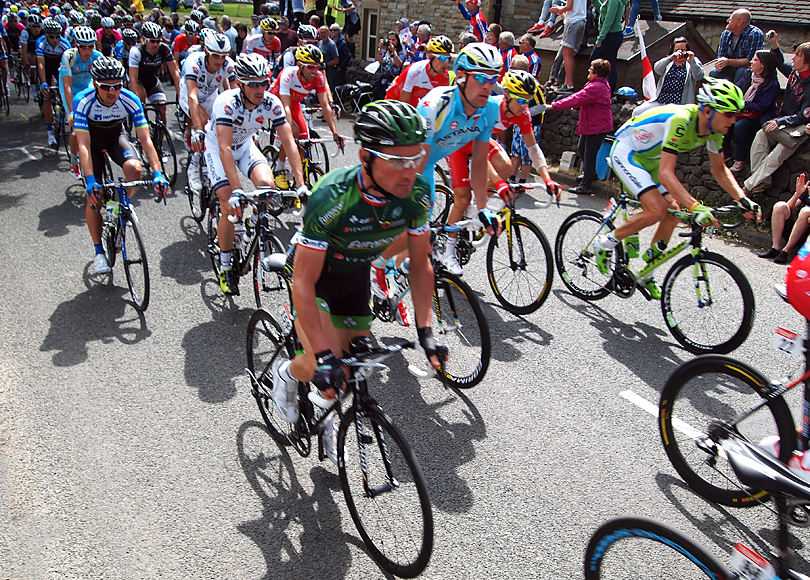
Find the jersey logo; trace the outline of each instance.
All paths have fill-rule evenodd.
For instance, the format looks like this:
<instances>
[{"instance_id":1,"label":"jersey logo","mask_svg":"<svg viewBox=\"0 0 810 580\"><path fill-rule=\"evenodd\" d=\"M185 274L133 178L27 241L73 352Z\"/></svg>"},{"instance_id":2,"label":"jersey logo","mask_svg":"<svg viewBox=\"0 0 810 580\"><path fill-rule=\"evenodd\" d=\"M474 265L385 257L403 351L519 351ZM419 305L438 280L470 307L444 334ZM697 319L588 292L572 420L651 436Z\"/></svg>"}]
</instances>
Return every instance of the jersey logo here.
<instances>
[{"instance_id":1,"label":"jersey logo","mask_svg":"<svg viewBox=\"0 0 810 580\"><path fill-rule=\"evenodd\" d=\"M647 143L655 137L653 133L646 131L642 132L636 132L634 137L636 141L645 144ZM675 139L671 139L672 143L676 141Z\"/></svg>"},{"instance_id":2,"label":"jersey logo","mask_svg":"<svg viewBox=\"0 0 810 580\"><path fill-rule=\"evenodd\" d=\"M263 123L264 121L264 117L262 116L260 116L256 118L256 122L259 123Z\"/></svg>"},{"instance_id":3,"label":"jersey logo","mask_svg":"<svg viewBox=\"0 0 810 580\"><path fill-rule=\"evenodd\" d=\"M229 105L225 105L224 108L225 113L226 113L229 115L233 115L233 110Z\"/></svg>"},{"instance_id":4,"label":"jersey logo","mask_svg":"<svg viewBox=\"0 0 810 580\"><path fill-rule=\"evenodd\" d=\"M273 114L277 116L281 114L281 107L280 107L276 105L273 109Z\"/></svg>"},{"instance_id":5,"label":"jersey logo","mask_svg":"<svg viewBox=\"0 0 810 580\"><path fill-rule=\"evenodd\" d=\"M450 129L453 130L457 129L458 126L458 122L456 121L452 121L450 125Z\"/></svg>"}]
</instances>

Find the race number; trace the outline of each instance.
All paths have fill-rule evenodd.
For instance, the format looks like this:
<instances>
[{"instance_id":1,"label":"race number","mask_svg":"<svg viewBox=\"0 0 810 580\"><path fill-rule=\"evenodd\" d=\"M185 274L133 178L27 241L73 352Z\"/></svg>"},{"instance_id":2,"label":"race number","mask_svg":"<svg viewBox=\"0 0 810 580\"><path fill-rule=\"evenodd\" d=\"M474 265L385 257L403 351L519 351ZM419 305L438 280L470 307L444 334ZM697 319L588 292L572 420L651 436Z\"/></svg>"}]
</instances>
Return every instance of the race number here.
<instances>
[{"instance_id":1,"label":"race number","mask_svg":"<svg viewBox=\"0 0 810 580\"><path fill-rule=\"evenodd\" d=\"M793 356L800 356L805 352L804 343L804 338L798 336L797 334L780 327L775 330L772 342L772 347L777 350L783 351Z\"/></svg>"},{"instance_id":2,"label":"race number","mask_svg":"<svg viewBox=\"0 0 810 580\"><path fill-rule=\"evenodd\" d=\"M290 333L292 329L292 322L293 318L289 310L287 305L285 303L278 311L278 318L283 330L284 334L286 335Z\"/></svg>"},{"instance_id":3,"label":"race number","mask_svg":"<svg viewBox=\"0 0 810 580\"><path fill-rule=\"evenodd\" d=\"M770 563L759 555L740 543L736 543L731 558L731 567L738 572L740 580L778 580L775 574L774 569Z\"/></svg>"}]
</instances>

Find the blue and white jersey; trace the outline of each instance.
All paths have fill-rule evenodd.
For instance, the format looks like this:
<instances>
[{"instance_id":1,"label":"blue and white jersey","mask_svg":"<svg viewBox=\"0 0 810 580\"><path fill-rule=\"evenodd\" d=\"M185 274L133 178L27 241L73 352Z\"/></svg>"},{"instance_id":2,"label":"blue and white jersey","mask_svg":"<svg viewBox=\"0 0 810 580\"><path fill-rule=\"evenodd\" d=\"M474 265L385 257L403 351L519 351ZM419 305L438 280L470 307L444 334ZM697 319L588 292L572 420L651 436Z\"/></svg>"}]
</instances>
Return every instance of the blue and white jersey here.
<instances>
[{"instance_id":1,"label":"blue and white jersey","mask_svg":"<svg viewBox=\"0 0 810 580\"><path fill-rule=\"evenodd\" d=\"M102 56L101 52L94 49L91 56L88 61L82 61L79 55L78 48L74 47L66 51L62 56L61 64L59 72L59 89L64 101L65 97L63 78L68 76L72 78L71 90L73 95L76 95L92 85L92 77L90 71L91 66L96 60Z\"/></svg>"},{"instance_id":2,"label":"blue and white jersey","mask_svg":"<svg viewBox=\"0 0 810 580\"><path fill-rule=\"evenodd\" d=\"M124 41L120 39L116 44L113 50L113 54L114 58L124 63L125 68L128 68L129 64L129 55L130 51L134 44L129 46L130 47L125 46Z\"/></svg>"},{"instance_id":3,"label":"blue and white jersey","mask_svg":"<svg viewBox=\"0 0 810 580\"><path fill-rule=\"evenodd\" d=\"M45 65L49 68L53 66L58 68L61 62L62 55L71 48L70 44L64 37L60 37L59 41L56 46L52 46L48 41L47 36L42 36L37 40L36 47L36 54L37 58L41 57L45 59Z\"/></svg>"},{"instance_id":4,"label":"blue and white jersey","mask_svg":"<svg viewBox=\"0 0 810 580\"><path fill-rule=\"evenodd\" d=\"M120 133L124 119L131 116L135 130L148 126L140 99L136 94L127 89L122 89L120 96L110 107L100 101L94 87L90 87L75 96L73 104L75 130L89 132L91 137L116 138Z\"/></svg>"}]
</instances>

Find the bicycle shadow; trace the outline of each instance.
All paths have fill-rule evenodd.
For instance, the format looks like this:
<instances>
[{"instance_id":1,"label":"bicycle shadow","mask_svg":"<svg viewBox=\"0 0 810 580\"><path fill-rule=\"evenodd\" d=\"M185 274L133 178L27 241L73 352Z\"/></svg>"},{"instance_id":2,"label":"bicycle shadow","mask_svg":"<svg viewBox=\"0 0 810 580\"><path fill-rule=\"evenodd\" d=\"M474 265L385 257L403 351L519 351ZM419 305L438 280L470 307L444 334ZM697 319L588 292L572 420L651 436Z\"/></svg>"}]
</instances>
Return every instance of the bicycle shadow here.
<instances>
[{"instance_id":1,"label":"bicycle shadow","mask_svg":"<svg viewBox=\"0 0 810 580\"><path fill-rule=\"evenodd\" d=\"M209 255L207 251L207 236L202 226L195 221L191 216L186 216L180 219L180 228L186 239L161 248L160 271L162 277L174 279L178 283L185 286L199 284L204 281L203 273L210 270Z\"/></svg>"},{"instance_id":2,"label":"bicycle shadow","mask_svg":"<svg viewBox=\"0 0 810 580\"><path fill-rule=\"evenodd\" d=\"M84 210L86 206L85 196L80 183L75 183L66 188L64 201L58 205L43 209L39 215L39 224L37 230L44 233L45 237L60 237L69 233L71 226L80 226L85 224L85 217Z\"/></svg>"},{"instance_id":3,"label":"bicycle shadow","mask_svg":"<svg viewBox=\"0 0 810 580\"><path fill-rule=\"evenodd\" d=\"M127 300L129 293L127 286L115 285L113 273L102 275L91 273L92 261L85 268L83 278L88 289L77 296L58 305L50 317L51 326L40 347L41 352L55 351L52 358L53 364L58 367L74 366L87 361L90 342L99 342L105 344L117 340L123 344L135 344L151 336L152 332L147 327L144 314L136 309L131 301Z\"/></svg>"},{"instance_id":4,"label":"bicycle shadow","mask_svg":"<svg viewBox=\"0 0 810 580\"><path fill-rule=\"evenodd\" d=\"M24 198L29 194L12 195L5 193L0 193L0 212L4 211L18 207L22 205Z\"/></svg>"},{"instance_id":5,"label":"bicycle shadow","mask_svg":"<svg viewBox=\"0 0 810 580\"><path fill-rule=\"evenodd\" d=\"M262 504L260 517L237 524L236 529L256 543L264 556L267 571L263 579L337 578L345 576L351 566L351 554L347 544L352 543L364 550L363 541L342 531L340 510L333 497L342 493L337 475L317 464L309 472L315 489L309 495L297 479L292 458L285 448L279 447L261 422L247 421L241 425L237 433L237 449L238 459L246 478Z\"/></svg>"},{"instance_id":6,"label":"bicycle shadow","mask_svg":"<svg viewBox=\"0 0 810 580\"><path fill-rule=\"evenodd\" d=\"M503 362L515 362L524 356L528 352L536 352L536 349L550 346L554 338L553 334L543 330L524 316L515 315L499 305L485 301L480 293L477 293L486 319L489 325L491 341L491 359Z\"/></svg>"},{"instance_id":7,"label":"bicycle shadow","mask_svg":"<svg viewBox=\"0 0 810 580\"><path fill-rule=\"evenodd\" d=\"M7 163L4 167L0 168L0 181L8 181L20 179L27 180L36 179L40 177L44 174L48 174L60 170L58 166L63 159L61 152L55 152L42 150L43 154L35 159L27 158L19 163ZM24 155L21 151L19 155Z\"/></svg>"}]
</instances>

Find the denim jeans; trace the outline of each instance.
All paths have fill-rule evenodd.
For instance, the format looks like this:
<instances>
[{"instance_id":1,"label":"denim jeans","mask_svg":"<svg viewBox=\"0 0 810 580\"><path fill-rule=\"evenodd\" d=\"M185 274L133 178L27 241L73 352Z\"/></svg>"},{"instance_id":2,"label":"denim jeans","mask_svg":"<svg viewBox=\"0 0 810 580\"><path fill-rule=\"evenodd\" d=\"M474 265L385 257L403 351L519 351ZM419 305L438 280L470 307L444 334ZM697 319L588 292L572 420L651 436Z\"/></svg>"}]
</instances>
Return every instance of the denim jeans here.
<instances>
[{"instance_id":1,"label":"denim jeans","mask_svg":"<svg viewBox=\"0 0 810 580\"><path fill-rule=\"evenodd\" d=\"M597 155L607 134L606 133L591 135L580 135L578 145L578 153L582 161L583 178L579 186L584 190L591 191L592 183L596 175L596 171Z\"/></svg>"},{"instance_id":2,"label":"denim jeans","mask_svg":"<svg viewBox=\"0 0 810 580\"><path fill-rule=\"evenodd\" d=\"M632 28L635 26L635 23L640 11L640 0L632 0L631 11L628 20L628 26ZM655 19L660 19L661 15L658 0L650 0L651 5L653 13Z\"/></svg>"},{"instance_id":3,"label":"denim jeans","mask_svg":"<svg viewBox=\"0 0 810 580\"><path fill-rule=\"evenodd\" d=\"M553 0L545 0L542 9L539 21L548 25L553 26L555 22L558 15L550 12L550 8L552 4Z\"/></svg>"},{"instance_id":4,"label":"denim jeans","mask_svg":"<svg viewBox=\"0 0 810 580\"><path fill-rule=\"evenodd\" d=\"M596 59L605 59L611 64L611 71L608 79L612 90L616 89L618 71L617 68L617 53L623 41L623 36L622 31L619 31L607 34L601 46L597 47L595 46L590 57L591 62Z\"/></svg>"}]
</instances>

